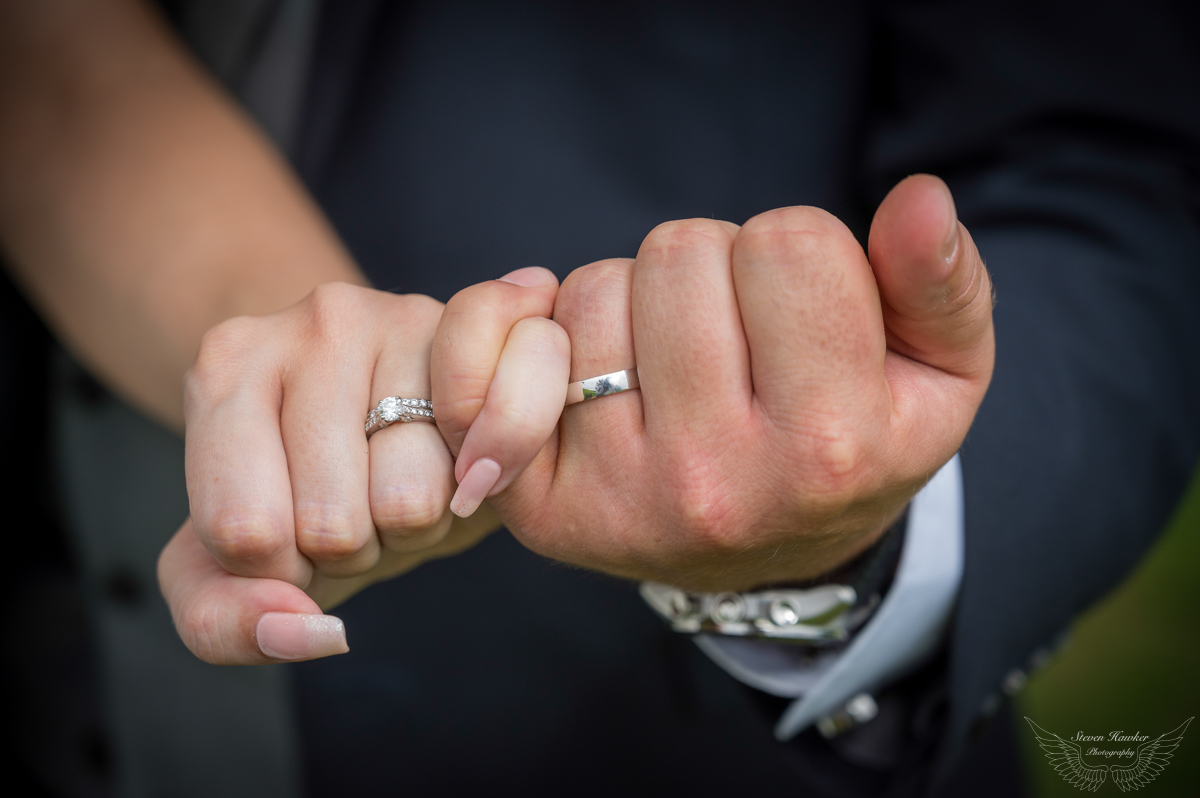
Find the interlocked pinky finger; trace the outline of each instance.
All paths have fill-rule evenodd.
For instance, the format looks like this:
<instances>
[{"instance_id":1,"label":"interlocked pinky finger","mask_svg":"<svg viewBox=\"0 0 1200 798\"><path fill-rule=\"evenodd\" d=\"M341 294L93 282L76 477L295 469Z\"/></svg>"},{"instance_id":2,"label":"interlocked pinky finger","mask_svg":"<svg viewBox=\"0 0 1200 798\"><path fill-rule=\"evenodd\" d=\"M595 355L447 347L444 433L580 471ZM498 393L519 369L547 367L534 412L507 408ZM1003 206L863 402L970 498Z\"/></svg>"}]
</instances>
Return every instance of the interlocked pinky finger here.
<instances>
[{"instance_id":1,"label":"interlocked pinky finger","mask_svg":"<svg viewBox=\"0 0 1200 798\"><path fill-rule=\"evenodd\" d=\"M499 359L482 409L467 433L455 468L459 486L451 506L455 514L465 517L471 515L486 497L502 491L527 467L555 430L565 402L570 365L570 342L565 331L549 318L532 317L519 320L510 331Z\"/></svg>"}]
</instances>

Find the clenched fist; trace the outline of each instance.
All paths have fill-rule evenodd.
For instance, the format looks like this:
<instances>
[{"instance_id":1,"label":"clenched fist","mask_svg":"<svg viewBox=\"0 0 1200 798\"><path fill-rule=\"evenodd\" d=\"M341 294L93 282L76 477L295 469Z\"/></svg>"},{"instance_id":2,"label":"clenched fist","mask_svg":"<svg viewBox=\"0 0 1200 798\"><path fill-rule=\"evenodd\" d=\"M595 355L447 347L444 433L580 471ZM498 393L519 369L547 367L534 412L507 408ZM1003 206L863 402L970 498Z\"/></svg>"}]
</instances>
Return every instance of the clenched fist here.
<instances>
[{"instance_id":1,"label":"clenched fist","mask_svg":"<svg viewBox=\"0 0 1200 798\"><path fill-rule=\"evenodd\" d=\"M495 362L495 346L466 333L479 308L504 307L506 287L489 282L451 299L434 342L430 377L441 430L457 459L455 475L461 481L482 473L492 506L523 544L549 557L625 577L658 581L696 590L732 590L813 577L847 561L876 541L910 499L959 447L989 384L994 354L991 281L968 232L957 220L951 193L939 179L919 174L900 183L882 203L873 222L867 254L841 222L818 208L796 207L765 212L741 226L705 219L662 224L646 238L635 260L598 261L569 275L555 298L552 317L570 336L570 381L637 366L642 388L565 408L558 431L521 472L506 472L503 457L473 427L487 406L486 364Z\"/></svg>"}]
</instances>

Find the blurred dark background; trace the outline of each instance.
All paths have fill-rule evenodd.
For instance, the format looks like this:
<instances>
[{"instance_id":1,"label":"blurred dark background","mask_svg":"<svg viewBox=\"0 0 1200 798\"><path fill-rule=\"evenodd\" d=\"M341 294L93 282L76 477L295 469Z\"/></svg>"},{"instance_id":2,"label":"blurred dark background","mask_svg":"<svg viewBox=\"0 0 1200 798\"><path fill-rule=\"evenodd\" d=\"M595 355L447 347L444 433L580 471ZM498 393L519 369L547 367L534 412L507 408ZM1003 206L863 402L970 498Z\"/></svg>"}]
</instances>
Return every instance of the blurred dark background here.
<instances>
[{"instance_id":1,"label":"blurred dark background","mask_svg":"<svg viewBox=\"0 0 1200 798\"><path fill-rule=\"evenodd\" d=\"M1050 767L1021 716L1026 715L1044 728L1066 737L1081 732L1106 735L1113 730L1135 731L1152 738L1176 728L1200 708L1200 567L1200 479L1196 479L1161 539L1128 580L1076 622L1064 649L1044 670L1034 676L1015 703L1017 735L1022 744L1027 773L1036 795L1048 798L1078 794L1078 788L1071 786ZM1192 724L1166 770L1145 791L1147 795L1200 795L1200 735Z\"/></svg>"}]
</instances>

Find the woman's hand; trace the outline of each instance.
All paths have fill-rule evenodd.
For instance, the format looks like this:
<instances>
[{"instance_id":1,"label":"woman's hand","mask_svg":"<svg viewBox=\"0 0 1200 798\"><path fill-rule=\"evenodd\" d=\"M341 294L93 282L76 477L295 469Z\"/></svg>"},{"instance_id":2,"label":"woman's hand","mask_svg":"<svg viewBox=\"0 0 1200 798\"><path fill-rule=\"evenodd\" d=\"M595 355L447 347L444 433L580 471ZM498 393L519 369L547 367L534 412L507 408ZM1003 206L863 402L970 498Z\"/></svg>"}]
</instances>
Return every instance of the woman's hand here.
<instances>
[{"instance_id":1,"label":"woman's hand","mask_svg":"<svg viewBox=\"0 0 1200 798\"><path fill-rule=\"evenodd\" d=\"M320 613L373 583L408 571L426 560L462 552L499 525L489 510L472 514L484 496L465 477L453 505L465 519L447 513L454 487L454 462L437 428L427 423L394 424L366 439L363 429L366 412L385 396L430 397L430 349L443 311L441 304L424 296L398 296L346 285L327 285L291 309L269 317L232 319L210 331L186 385L188 490L193 513L160 556L159 579L184 643L203 660L224 665L316 658L348 650L341 621ZM565 331L544 317L552 313L558 285L552 273L532 267L460 293L446 309L460 335L441 339L442 375L468 381L481 390L473 439L504 468L499 488L511 481L553 433L563 404L570 353ZM471 353L469 373L463 369L465 352Z\"/></svg>"},{"instance_id":2,"label":"woman's hand","mask_svg":"<svg viewBox=\"0 0 1200 798\"><path fill-rule=\"evenodd\" d=\"M454 487L452 458L434 424L395 424L366 439L363 426L368 410L386 396L429 398L429 352L443 305L425 296L399 296L343 284L322 285L298 305L271 316L234 318L210 330L185 384L186 468L192 515L160 556L159 579L185 644L203 660L224 664L306 659L347 650L341 623L320 613L370 584L409 570L423 561L465 549L498 526L492 515L461 521L446 512Z\"/></svg>"}]
</instances>

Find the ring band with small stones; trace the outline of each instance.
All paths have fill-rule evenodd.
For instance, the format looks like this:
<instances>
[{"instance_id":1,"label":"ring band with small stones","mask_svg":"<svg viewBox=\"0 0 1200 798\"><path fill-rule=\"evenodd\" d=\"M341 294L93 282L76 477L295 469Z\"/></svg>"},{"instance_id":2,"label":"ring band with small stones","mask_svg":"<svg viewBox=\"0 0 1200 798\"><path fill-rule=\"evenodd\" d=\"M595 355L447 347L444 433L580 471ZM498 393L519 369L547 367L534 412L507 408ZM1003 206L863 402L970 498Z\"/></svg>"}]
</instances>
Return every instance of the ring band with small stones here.
<instances>
[{"instance_id":1,"label":"ring band with small stones","mask_svg":"<svg viewBox=\"0 0 1200 798\"><path fill-rule=\"evenodd\" d=\"M419 421L435 422L432 402L426 399L408 398L393 396L382 399L366 416L365 432L368 439L376 432L397 422L404 423Z\"/></svg>"}]
</instances>

